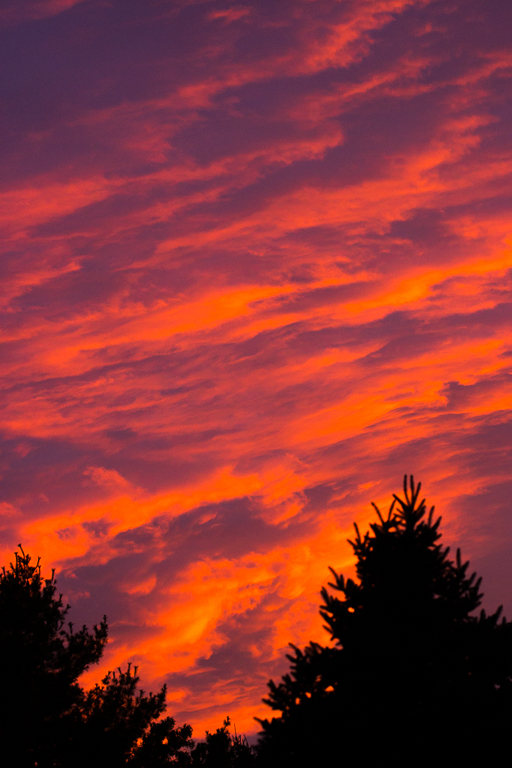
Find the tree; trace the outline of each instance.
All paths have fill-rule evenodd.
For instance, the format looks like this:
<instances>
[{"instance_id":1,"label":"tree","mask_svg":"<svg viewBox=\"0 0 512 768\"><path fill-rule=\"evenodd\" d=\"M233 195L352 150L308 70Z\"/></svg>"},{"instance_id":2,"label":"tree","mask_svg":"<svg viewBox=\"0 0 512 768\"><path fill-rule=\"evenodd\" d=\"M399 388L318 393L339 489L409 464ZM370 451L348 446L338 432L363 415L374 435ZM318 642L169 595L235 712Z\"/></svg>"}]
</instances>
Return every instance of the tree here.
<instances>
[{"instance_id":1,"label":"tree","mask_svg":"<svg viewBox=\"0 0 512 768\"><path fill-rule=\"evenodd\" d=\"M136 691L139 680L137 669L129 664L124 672L120 667L116 672L108 672L101 684L82 694L80 702L73 712L74 721L70 728L71 749L65 761L74 768L88 768L93 765L114 768L125 766L132 768L163 768L167 766L189 766L192 730L190 724L175 728L175 720L170 717L159 720L166 708L166 685L157 693L146 696L142 690Z\"/></svg>"},{"instance_id":2,"label":"tree","mask_svg":"<svg viewBox=\"0 0 512 768\"><path fill-rule=\"evenodd\" d=\"M78 677L101 657L107 638L106 618L89 633L85 626L76 633L72 625L64 626L69 607L63 604L61 595L57 595L54 571L50 579L42 579L40 561L31 566L31 556L24 553L20 544L20 552L15 552L15 562L0 572L0 723L3 753L10 756L11 764L22 767L50 763L62 735L59 722L76 705L81 695L81 689L77 682Z\"/></svg>"},{"instance_id":3,"label":"tree","mask_svg":"<svg viewBox=\"0 0 512 768\"><path fill-rule=\"evenodd\" d=\"M229 732L230 720L228 716L224 721L223 726L212 733L206 732L206 738L204 742L199 742L192 751L192 762L193 768L252 768L255 764L255 758L245 736L236 734L236 728L234 735Z\"/></svg>"},{"instance_id":4,"label":"tree","mask_svg":"<svg viewBox=\"0 0 512 768\"><path fill-rule=\"evenodd\" d=\"M264 701L282 716L260 721L259 762L263 766L339 764L342 758L365 765L386 759L401 765L413 764L416 759L484 759L503 738L512 714L512 622L500 621L501 608L491 615L474 613L481 603L480 579L467 575L468 562L463 563L458 549L454 562L448 558L449 550L440 545L440 518L434 520L434 508L427 514L425 500L419 501L421 485L415 486L413 477L404 479L404 500L395 495L386 517L374 504L378 519L363 536L355 525L356 537L350 543L357 558L356 581L333 572L332 593L323 587L321 613L331 637L331 647L311 643L303 651L292 645L291 670L279 683L269 682L270 696Z\"/></svg>"},{"instance_id":5,"label":"tree","mask_svg":"<svg viewBox=\"0 0 512 768\"><path fill-rule=\"evenodd\" d=\"M90 632L84 627L76 633L71 623L64 627L69 608L57 593L54 571L50 579L42 579L40 561L31 566L31 558L21 547L15 554L15 563L0 572L0 732L2 756L6 765L21 768L77 768L93 765L97 768L115 768L127 765L137 768L153 768L170 765L189 765L192 730L188 724L176 729L173 718L158 719L165 710L166 686L155 695L137 691L137 668L107 674L101 683L86 693L78 683L79 676L102 656L108 633L106 618Z\"/></svg>"}]
</instances>

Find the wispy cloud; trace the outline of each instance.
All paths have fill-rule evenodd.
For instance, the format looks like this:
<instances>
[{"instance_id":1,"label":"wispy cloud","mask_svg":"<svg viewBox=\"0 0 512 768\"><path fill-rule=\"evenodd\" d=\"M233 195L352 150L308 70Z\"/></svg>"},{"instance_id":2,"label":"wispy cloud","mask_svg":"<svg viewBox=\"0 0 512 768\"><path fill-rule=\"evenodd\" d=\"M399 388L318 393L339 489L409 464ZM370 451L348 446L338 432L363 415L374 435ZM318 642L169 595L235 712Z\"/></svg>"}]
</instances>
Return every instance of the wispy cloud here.
<instances>
[{"instance_id":1,"label":"wispy cloud","mask_svg":"<svg viewBox=\"0 0 512 768\"><path fill-rule=\"evenodd\" d=\"M285 644L324 638L316 608L329 565L350 571L353 561L346 541L353 520L368 524L371 499L385 506L405 472L415 472L444 516L445 537L480 564L491 602L512 602L508 556L512 533L509 521L512 347L511 149L508 110L512 64L504 3L476 0L458 4L403 0L275 3L158 2L114 3L18 3L9 13L8 111L3 184L2 321L0 335L3 383L0 519L6 560L18 541L59 569L59 584L72 598L76 618L93 623L106 611L113 626L106 667L131 659L141 664L145 687L169 681L173 715L201 727L216 727L229 711L240 729L253 730L267 678L282 671Z\"/></svg>"}]
</instances>

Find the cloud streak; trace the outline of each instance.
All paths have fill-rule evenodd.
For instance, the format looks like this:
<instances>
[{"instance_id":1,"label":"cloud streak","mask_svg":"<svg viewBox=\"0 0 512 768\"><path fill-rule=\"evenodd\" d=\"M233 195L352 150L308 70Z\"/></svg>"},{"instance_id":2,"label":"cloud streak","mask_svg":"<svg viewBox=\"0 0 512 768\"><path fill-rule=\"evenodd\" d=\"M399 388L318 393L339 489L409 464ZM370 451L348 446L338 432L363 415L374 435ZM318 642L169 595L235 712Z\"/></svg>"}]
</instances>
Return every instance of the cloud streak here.
<instances>
[{"instance_id":1,"label":"cloud streak","mask_svg":"<svg viewBox=\"0 0 512 768\"><path fill-rule=\"evenodd\" d=\"M6 13L8 126L4 160L1 354L3 398L1 449L3 560L19 541L59 571L59 581L79 621L95 622L107 611L113 632L104 667L130 660L140 663L145 687L169 681L172 714L192 721L198 735L230 712L239 729L253 730L268 676L281 674L285 644L324 637L316 607L328 565L349 571L354 563L346 539L355 518L364 526L371 517L370 499L385 505L405 472L415 472L443 514L446 540L462 548L484 575L490 607L501 600L512 610L509 569L512 307L510 84L512 68L503 3L476 0L463 3L393 0L271 3L262 0L245 6L203 2L25 3Z\"/></svg>"}]
</instances>

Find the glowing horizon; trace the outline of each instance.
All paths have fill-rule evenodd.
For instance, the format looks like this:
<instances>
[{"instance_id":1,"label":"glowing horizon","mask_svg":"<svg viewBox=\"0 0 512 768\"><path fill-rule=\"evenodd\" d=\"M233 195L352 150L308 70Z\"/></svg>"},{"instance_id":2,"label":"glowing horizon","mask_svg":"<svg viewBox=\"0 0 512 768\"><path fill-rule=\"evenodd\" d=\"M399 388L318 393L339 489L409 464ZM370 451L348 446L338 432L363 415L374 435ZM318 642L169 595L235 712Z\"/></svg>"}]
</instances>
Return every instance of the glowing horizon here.
<instances>
[{"instance_id":1,"label":"glowing horizon","mask_svg":"<svg viewBox=\"0 0 512 768\"><path fill-rule=\"evenodd\" d=\"M12 0L0 14L4 28L6 140L3 161L2 351L3 391L0 500L3 564L19 542L56 574L76 622L94 624L106 613L112 633L103 662L85 677L92 683L114 665L139 663L145 690L169 683L168 714L192 724L196 739L230 715L239 731L255 732L268 679L286 671L286 643L328 642L318 612L320 587L329 580L328 565L349 574L354 561L347 540L355 520L364 527L372 517L371 500L386 508L406 473L412 473L443 518L443 541L461 551L483 578L486 605L512 610L511 544L512 272L510 101L512 10L499 0L285 0L232 4L211 0L110 0Z\"/></svg>"}]
</instances>

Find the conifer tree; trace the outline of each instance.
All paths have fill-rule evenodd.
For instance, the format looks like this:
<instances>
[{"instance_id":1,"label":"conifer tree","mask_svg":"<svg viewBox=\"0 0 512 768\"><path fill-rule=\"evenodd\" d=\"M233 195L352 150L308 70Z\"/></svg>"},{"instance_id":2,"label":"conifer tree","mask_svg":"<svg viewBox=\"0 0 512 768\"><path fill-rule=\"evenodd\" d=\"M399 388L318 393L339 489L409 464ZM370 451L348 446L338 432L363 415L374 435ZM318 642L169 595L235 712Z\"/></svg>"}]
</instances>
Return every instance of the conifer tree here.
<instances>
[{"instance_id":1,"label":"conifer tree","mask_svg":"<svg viewBox=\"0 0 512 768\"><path fill-rule=\"evenodd\" d=\"M48 579L42 578L40 560L32 565L30 556L19 546L20 551L15 553L15 563L0 571L0 727L1 749L9 764L23 768L51 760L62 740L61 719L80 699L81 689L77 682L78 677L101 657L107 638L106 618L90 632L84 627L75 633L72 625L64 626L69 607L63 604L62 597L57 591L54 574Z\"/></svg>"},{"instance_id":2,"label":"conifer tree","mask_svg":"<svg viewBox=\"0 0 512 768\"><path fill-rule=\"evenodd\" d=\"M137 689L139 679L136 668L128 664L126 670L119 669L106 675L102 682L87 692L83 691L80 701L72 713L73 721L70 725L69 751L63 763L78 768L121 768L126 765L132 768L161 768L172 765L178 768L190 765L190 749L193 745L191 725L186 725L176 728L174 719L170 717L159 719L166 709L166 685L156 694L145 695L144 691Z\"/></svg>"},{"instance_id":3,"label":"conifer tree","mask_svg":"<svg viewBox=\"0 0 512 768\"><path fill-rule=\"evenodd\" d=\"M255 756L245 736L237 734L235 728L235 734L229 733L230 719L228 716L224 721L223 726L212 733L206 731L206 739L197 743L191 754L192 758L192 768L253 768L255 764Z\"/></svg>"},{"instance_id":4,"label":"conifer tree","mask_svg":"<svg viewBox=\"0 0 512 768\"><path fill-rule=\"evenodd\" d=\"M139 680L136 668L109 672L101 683L89 691L84 691L78 681L79 676L102 656L108 633L106 618L90 632L84 627L77 632L65 621L69 609L57 592L54 571L50 579L43 579L39 559L35 565L21 547L15 554L15 563L0 572L0 751L3 763L10 768L115 768L126 766L133 768L157 768L169 765L190 766L191 728L188 724L176 729L172 717L159 719L165 710L166 686L155 695L136 690Z\"/></svg>"},{"instance_id":5,"label":"conifer tree","mask_svg":"<svg viewBox=\"0 0 512 768\"><path fill-rule=\"evenodd\" d=\"M501 607L494 614L475 613L481 602L480 579L468 574L468 562L463 563L458 549L454 562L440 542L440 518L434 519L434 507L428 512L412 477L404 480L404 498L395 497L386 516L376 506L377 520L363 536L355 525L355 538L350 543L357 558L356 581L333 572L332 591L323 587L321 613L333 643L327 647L312 642L303 651L292 645L291 670L278 684L269 681L270 695L265 701L282 716L260 721L259 764L264 766L341 764L345 759L365 766L388 759L399 765L412 765L418 760L486 760L505 741L512 713L512 623L500 618Z\"/></svg>"}]
</instances>

